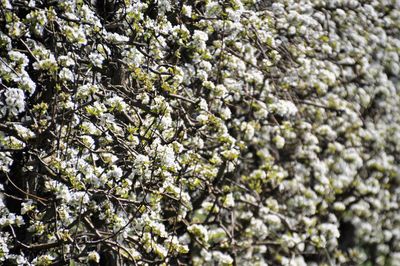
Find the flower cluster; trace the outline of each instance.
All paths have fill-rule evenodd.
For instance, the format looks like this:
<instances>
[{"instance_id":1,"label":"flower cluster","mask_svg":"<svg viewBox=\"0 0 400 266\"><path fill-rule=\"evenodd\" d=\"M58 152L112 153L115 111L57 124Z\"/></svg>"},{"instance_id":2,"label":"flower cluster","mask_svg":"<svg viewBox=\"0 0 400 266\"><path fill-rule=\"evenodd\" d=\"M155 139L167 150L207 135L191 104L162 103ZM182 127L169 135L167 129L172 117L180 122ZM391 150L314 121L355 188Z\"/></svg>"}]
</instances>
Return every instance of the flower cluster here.
<instances>
[{"instance_id":1,"label":"flower cluster","mask_svg":"<svg viewBox=\"0 0 400 266\"><path fill-rule=\"evenodd\" d=\"M396 265L400 258L400 55L400 1L316 0L206 0L180 2L168 0L26 1L7 0L0 3L0 263L7 265L348 265Z\"/></svg>"}]
</instances>

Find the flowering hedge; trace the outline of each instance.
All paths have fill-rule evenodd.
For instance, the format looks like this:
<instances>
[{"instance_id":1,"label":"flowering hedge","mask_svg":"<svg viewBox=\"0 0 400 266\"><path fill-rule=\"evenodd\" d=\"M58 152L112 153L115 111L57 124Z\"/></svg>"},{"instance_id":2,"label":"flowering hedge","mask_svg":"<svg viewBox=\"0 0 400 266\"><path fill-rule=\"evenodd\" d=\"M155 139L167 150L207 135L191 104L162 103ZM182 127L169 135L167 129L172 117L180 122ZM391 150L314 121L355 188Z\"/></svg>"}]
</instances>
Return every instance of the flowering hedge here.
<instances>
[{"instance_id":1,"label":"flowering hedge","mask_svg":"<svg viewBox=\"0 0 400 266\"><path fill-rule=\"evenodd\" d=\"M400 62L400 2L395 0L358 1L354 0L189 0L185 1L75 0L52 1L38 0L0 0L0 260L2 265L342 265L399 265L400 257Z\"/></svg>"}]
</instances>

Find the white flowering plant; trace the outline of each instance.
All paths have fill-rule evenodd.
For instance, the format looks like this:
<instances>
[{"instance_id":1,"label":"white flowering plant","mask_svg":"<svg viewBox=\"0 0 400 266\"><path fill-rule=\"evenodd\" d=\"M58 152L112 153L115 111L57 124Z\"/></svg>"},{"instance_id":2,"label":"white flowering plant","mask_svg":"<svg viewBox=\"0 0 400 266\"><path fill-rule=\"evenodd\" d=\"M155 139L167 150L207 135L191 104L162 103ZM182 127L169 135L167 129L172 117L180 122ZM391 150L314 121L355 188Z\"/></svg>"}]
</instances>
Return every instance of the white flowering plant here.
<instances>
[{"instance_id":1,"label":"white flowering plant","mask_svg":"<svg viewBox=\"0 0 400 266\"><path fill-rule=\"evenodd\" d=\"M56 1L34 0L2 0L0 4L0 265L352 265L398 265L400 250L400 2L395 0L275 0L157 0L70 0Z\"/></svg>"}]
</instances>

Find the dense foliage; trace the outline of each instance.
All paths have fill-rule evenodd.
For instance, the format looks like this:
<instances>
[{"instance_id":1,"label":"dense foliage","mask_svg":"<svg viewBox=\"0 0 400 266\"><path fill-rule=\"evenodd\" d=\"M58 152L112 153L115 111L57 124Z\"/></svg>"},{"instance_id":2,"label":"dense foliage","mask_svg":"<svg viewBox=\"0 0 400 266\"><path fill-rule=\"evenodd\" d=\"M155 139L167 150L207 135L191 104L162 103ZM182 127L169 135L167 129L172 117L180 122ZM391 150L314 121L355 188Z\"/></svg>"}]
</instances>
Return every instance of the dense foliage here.
<instances>
[{"instance_id":1,"label":"dense foliage","mask_svg":"<svg viewBox=\"0 0 400 266\"><path fill-rule=\"evenodd\" d=\"M0 0L0 6L0 262L6 265L219 265L400 265L400 97L400 0L276 0L143 0L88 1Z\"/></svg>"}]
</instances>

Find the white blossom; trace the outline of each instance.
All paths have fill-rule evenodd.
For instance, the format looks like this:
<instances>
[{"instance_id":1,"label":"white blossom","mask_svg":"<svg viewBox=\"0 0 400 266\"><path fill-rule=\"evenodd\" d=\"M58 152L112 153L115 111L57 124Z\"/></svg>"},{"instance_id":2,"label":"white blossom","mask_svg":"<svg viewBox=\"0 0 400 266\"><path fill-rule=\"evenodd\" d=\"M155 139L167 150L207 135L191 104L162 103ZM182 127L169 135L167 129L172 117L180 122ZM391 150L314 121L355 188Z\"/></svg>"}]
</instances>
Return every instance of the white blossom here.
<instances>
[{"instance_id":1,"label":"white blossom","mask_svg":"<svg viewBox=\"0 0 400 266\"><path fill-rule=\"evenodd\" d=\"M5 101L5 105L2 104L2 107L0 104L1 110L1 114L4 116L8 113L13 116L17 115L25 110L25 96L22 90L17 88L7 88L4 93Z\"/></svg>"}]
</instances>

